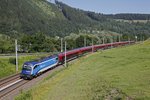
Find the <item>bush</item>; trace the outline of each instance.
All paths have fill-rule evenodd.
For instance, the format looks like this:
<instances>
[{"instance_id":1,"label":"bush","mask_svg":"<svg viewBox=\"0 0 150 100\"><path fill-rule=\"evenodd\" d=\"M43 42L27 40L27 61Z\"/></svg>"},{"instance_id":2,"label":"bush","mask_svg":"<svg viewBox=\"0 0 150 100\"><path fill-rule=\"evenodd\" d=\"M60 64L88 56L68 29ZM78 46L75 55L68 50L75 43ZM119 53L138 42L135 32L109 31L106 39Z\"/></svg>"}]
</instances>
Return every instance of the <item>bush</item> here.
<instances>
[{"instance_id":1,"label":"bush","mask_svg":"<svg viewBox=\"0 0 150 100\"><path fill-rule=\"evenodd\" d=\"M16 58L9 58L9 63L16 65Z\"/></svg>"}]
</instances>

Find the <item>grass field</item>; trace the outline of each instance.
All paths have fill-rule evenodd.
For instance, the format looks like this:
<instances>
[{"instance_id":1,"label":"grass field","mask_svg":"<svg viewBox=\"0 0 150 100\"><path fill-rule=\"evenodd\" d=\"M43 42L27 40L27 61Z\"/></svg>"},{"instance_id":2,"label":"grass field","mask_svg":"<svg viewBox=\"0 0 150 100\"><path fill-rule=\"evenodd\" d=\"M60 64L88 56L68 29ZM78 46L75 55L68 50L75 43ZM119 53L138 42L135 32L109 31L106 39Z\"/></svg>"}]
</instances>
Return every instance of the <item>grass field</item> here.
<instances>
[{"instance_id":1,"label":"grass field","mask_svg":"<svg viewBox=\"0 0 150 100\"><path fill-rule=\"evenodd\" d=\"M0 78L2 78L13 74L18 73L18 72L16 72L15 57L11 56L13 57L9 56L0 56ZM19 73L21 69L24 62L34 60L32 59L37 59L41 57L48 56L48 54L40 54L36 53L38 54L23 56L19 56L18 59L19 69Z\"/></svg>"},{"instance_id":2,"label":"grass field","mask_svg":"<svg viewBox=\"0 0 150 100\"><path fill-rule=\"evenodd\" d=\"M69 65L67 68L64 68L57 72L53 72L53 73L43 80L36 86L35 86L30 90L26 92L21 93L17 98L16 96L16 100L51 100L134 100L132 99L141 100L150 100L150 39L148 42L147 40L144 44L140 44L124 47L116 48L108 50L87 55L87 56L83 57Z\"/></svg>"}]
</instances>

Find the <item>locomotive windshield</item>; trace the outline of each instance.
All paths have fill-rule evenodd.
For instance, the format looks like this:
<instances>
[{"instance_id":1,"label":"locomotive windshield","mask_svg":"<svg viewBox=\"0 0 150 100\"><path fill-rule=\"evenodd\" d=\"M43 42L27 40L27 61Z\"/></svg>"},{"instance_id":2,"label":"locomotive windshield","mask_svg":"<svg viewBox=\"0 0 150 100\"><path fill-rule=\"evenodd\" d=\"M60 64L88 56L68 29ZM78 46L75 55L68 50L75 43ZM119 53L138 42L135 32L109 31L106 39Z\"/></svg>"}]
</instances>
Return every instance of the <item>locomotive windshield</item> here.
<instances>
[{"instance_id":1,"label":"locomotive windshield","mask_svg":"<svg viewBox=\"0 0 150 100\"><path fill-rule=\"evenodd\" d=\"M27 65L24 65L23 68L23 70L29 70L30 71L31 70L31 66Z\"/></svg>"}]
</instances>

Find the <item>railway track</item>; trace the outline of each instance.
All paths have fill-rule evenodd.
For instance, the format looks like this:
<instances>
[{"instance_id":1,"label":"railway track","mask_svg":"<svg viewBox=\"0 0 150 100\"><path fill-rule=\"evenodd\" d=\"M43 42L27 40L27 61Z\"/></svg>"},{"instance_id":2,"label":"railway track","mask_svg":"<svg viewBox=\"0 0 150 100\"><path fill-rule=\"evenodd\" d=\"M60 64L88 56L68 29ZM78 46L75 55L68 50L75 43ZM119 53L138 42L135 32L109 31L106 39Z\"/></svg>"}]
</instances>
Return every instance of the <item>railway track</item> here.
<instances>
[{"instance_id":1,"label":"railway track","mask_svg":"<svg viewBox=\"0 0 150 100\"><path fill-rule=\"evenodd\" d=\"M1 79L0 80L0 88L4 85L5 85L11 82L20 77L20 73L17 74L13 75L12 75L8 77Z\"/></svg>"},{"instance_id":2,"label":"railway track","mask_svg":"<svg viewBox=\"0 0 150 100\"><path fill-rule=\"evenodd\" d=\"M16 89L22 86L28 82L30 81L27 80L20 79L2 88L0 88L0 99L3 99L4 96Z\"/></svg>"},{"instance_id":3,"label":"railway track","mask_svg":"<svg viewBox=\"0 0 150 100\"><path fill-rule=\"evenodd\" d=\"M19 86L15 84L21 83L20 82L22 81L18 79L20 79L20 73L17 74L13 75L12 75L8 77L1 79L0 80L0 99L8 93L12 91L18 87ZM16 86L17 87L12 87L15 85L16 85Z\"/></svg>"},{"instance_id":4,"label":"railway track","mask_svg":"<svg viewBox=\"0 0 150 100\"><path fill-rule=\"evenodd\" d=\"M0 100L2 99L3 100L3 97L6 97L4 96L16 89L20 87L29 82L29 80L20 79L20 74L16 74L11 76L10 76L6 78L0 80ZM68 60L67 62L69 62L76 59L76 57L73 58ZM52 69L48 70L44 73L50 72L48 71L52 70L54 69ZM54 67L55 68L59 66L63 64L60 64Z\"/></svg>"}]
</instances>

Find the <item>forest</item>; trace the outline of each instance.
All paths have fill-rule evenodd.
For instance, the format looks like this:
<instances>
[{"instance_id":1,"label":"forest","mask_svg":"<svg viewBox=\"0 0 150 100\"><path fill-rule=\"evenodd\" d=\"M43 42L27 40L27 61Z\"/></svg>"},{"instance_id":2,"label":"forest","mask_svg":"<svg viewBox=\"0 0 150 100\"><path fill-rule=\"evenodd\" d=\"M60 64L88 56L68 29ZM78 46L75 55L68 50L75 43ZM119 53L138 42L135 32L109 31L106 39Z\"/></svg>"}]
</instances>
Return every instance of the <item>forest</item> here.
<instances>
[{"instance_id":1,"label":"forest","mask_svg":"<svg viewBox=\"0 0 150 100\"><path fill-rule=\"evenodd\" d=\"M14 40L17 39L20 48L20 52L49 52L60 51L60 39L63 38L68 44L68 49L72 49L84 46L84 40L86 37L87 45L92 45L92 39L94 44L98 44L102 43L103 38L105 38L105 43L109 43L113 38L113 41L118 41L118 38L121 37L122 41L129 40L135 40L135 36L137 36L139 40L143 40L147 39L150 35L150 24L149 17L150 19L150 14L107 14L97 13L89 11L86 11L68 6L62 2L56 0L54 4L45 0L0 0L0 53L9 53L14 52ZM140 20L144 20L144 22L140 22ZM130 20L128 22L123 20ZM119 21L116 19L121 19Z\"/></svg>"}]
</instances>

